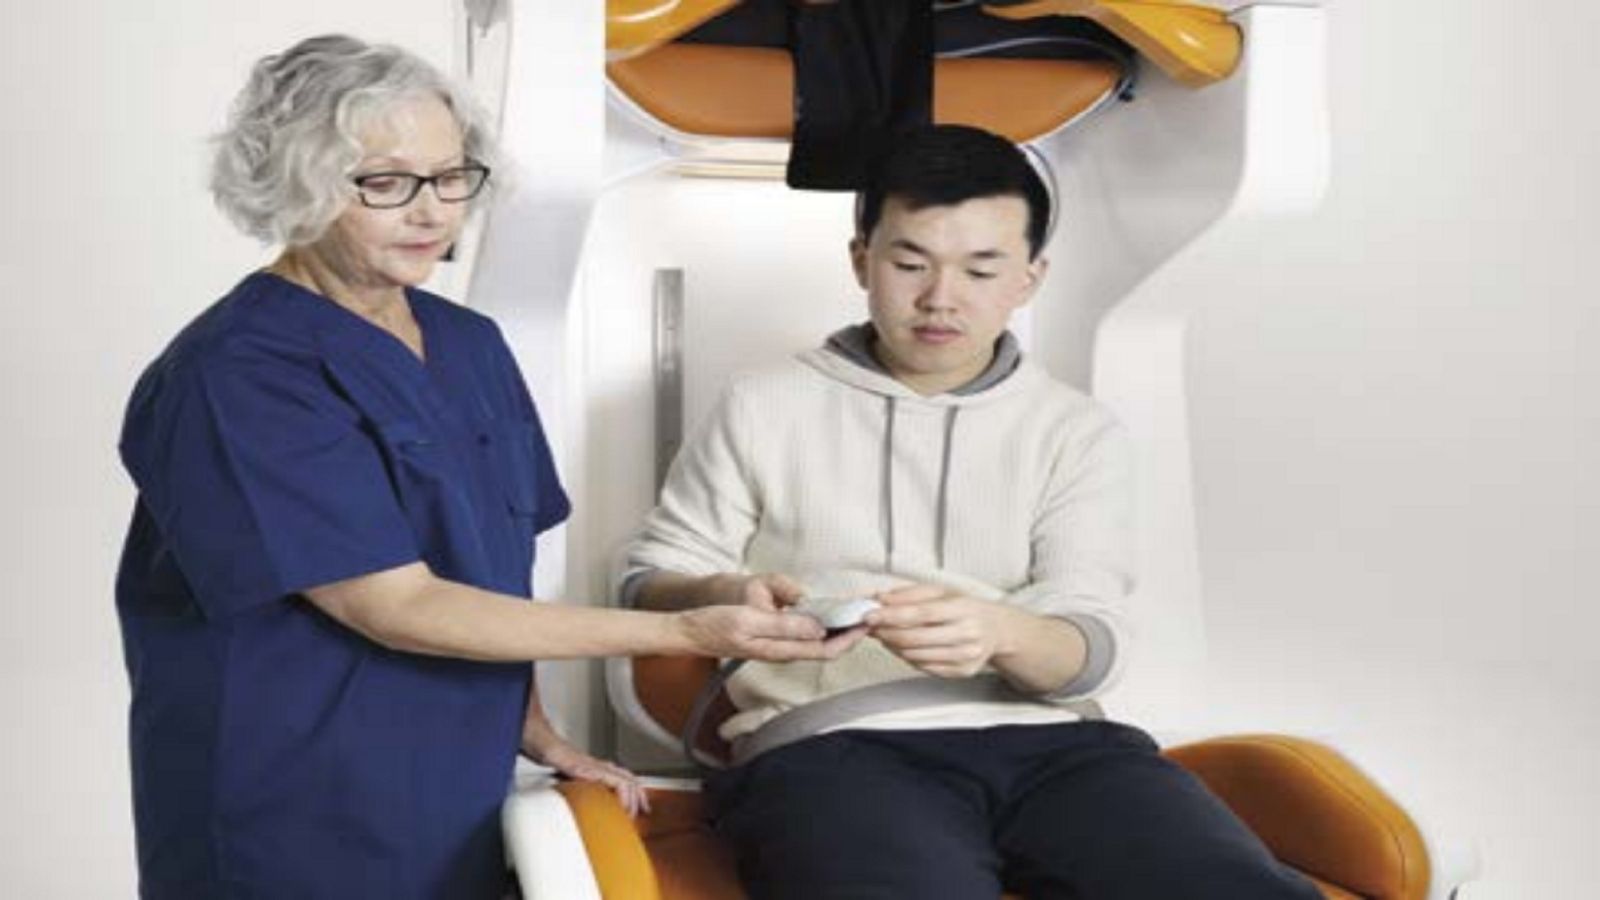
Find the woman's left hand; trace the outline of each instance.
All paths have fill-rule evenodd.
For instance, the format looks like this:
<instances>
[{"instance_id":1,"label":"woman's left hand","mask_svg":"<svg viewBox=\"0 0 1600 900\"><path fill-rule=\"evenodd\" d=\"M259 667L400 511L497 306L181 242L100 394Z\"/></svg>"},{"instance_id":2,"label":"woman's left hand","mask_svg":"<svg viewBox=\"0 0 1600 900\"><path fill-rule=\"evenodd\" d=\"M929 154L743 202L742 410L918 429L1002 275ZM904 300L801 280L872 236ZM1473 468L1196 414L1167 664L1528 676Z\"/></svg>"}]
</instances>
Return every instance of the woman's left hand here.
<instances>
[{"instance_id":1,"label":"woman's left hand","mask_svg":"<svg viewBox=\"0 0 1600 900\"><path fill-rule=\"evenodd\" d=\"M524 741L523 753L532 759L552 768L561 775L572 780L600 783L611 789L631 817L650 812L648 797L637 775L618 764L589 755L559 736L551 734L543 737L538 746L530 746L530 742Z\"/></svg>"}]
</instances>

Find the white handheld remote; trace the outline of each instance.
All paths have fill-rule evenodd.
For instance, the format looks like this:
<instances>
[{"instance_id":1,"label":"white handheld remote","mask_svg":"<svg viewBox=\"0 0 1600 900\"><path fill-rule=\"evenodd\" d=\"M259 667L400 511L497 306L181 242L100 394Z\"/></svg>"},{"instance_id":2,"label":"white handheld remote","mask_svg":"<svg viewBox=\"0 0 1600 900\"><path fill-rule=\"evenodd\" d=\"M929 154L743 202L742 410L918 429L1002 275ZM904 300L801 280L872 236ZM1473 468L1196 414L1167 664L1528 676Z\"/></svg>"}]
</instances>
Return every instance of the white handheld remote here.
<instances>
[{"instance_id":1,"label":"white handheld remote","mask_svg":"<svg viewBox=\"0 0 1600 900\"><path fill-rule=\"evenodd\" d=\"M847 630L860 624L866 615L882 605L869 597L845 597L839 598L805 597L793 608L795 612L811 617L820 623L830 635Z\"/></svg>"}]
</instances>

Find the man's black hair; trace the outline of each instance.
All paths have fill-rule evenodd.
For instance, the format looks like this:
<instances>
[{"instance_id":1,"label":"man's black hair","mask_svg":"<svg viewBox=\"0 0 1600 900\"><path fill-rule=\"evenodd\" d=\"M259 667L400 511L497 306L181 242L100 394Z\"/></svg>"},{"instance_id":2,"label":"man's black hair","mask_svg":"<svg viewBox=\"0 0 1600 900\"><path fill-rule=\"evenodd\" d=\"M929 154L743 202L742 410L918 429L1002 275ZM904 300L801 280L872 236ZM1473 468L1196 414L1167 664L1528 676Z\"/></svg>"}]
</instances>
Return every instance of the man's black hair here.
<instances>
[{"instance_id":1,"label":"man's black hair","mask_svg":"<svg viewBox=\"0 0 1600 900\"><path fill-rule=\"evenodd\" d=\"M956 205L971 199L1010 195L1025 200L1028 210L1027 236L1031 258L1037 257L1043 246L1050 218L1050 197L1042 179L1019 148L1004 138L978 128L955 125L936 125L903 133L869 170L866 183L857 198L857 236L867 241L880 219L886 199L896 197L914 210L935 206Z\"/></svg>"}]
</instances>

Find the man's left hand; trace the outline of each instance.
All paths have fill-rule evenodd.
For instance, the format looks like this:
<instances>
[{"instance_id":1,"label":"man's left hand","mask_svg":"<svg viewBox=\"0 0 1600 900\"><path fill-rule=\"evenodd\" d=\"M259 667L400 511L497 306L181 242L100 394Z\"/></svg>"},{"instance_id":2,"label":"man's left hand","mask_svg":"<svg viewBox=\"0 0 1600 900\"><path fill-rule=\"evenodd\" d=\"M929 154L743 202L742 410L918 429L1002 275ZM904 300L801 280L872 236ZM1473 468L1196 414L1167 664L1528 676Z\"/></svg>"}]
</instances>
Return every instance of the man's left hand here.
<instances>
[{"instance_id":1,"label":"man's left hand","mask_svg":"<svg viewBox=\"0 0 1600 900\"><path fill-rule=\"evenodd\" d=\"M875 595L882 607L866 616L869 633L898 657L927 674L945 678L970 677L985 668L997 654L1004 652L1010 624L1015 611L1001 604L972 597L940 585L916 584Z\"/></svg>"}]
</instances>

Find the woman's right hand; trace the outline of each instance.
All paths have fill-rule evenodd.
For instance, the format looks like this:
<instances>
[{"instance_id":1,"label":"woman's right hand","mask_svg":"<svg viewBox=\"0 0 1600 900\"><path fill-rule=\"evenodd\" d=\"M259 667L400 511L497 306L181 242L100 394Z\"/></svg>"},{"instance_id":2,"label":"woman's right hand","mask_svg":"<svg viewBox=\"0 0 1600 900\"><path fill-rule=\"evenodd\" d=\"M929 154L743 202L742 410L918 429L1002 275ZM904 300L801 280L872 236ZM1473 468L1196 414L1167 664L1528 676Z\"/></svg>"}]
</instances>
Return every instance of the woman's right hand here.
<instances>
[{"instance_id":1,"label":"woman's right hand","mask_svg":"<svg viewBox=\"0 0 1600 900\"><path fill-rule=\"evenodd\" d=\"M855 629L828 639L822 626L810 617L744 605L714 605L675 613L676 623L682 634L697 653L713 657L754 659L775 662L835 659L864 637L865 629Z\"/></svg>"},{"instance_id":2,"label":"woman's right hand","mask_svg":"<svg viewBox=\"0 0 1600 900\"><path fill-rule=\"evenodd\" d=\"M776 611L796 604L803 598L804 589L784 575L771 573L745 574L724 573L707 577L704 581L698 605L743 605L763 610Z\"/></svg>"}]
</instances>

